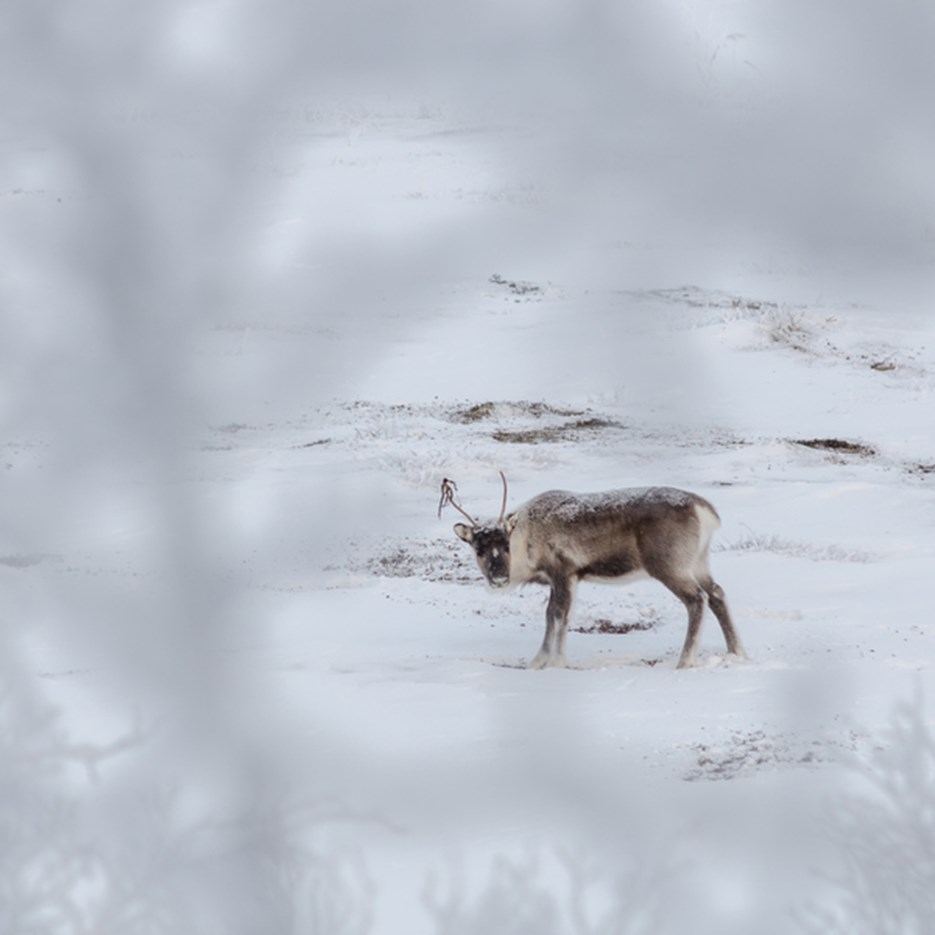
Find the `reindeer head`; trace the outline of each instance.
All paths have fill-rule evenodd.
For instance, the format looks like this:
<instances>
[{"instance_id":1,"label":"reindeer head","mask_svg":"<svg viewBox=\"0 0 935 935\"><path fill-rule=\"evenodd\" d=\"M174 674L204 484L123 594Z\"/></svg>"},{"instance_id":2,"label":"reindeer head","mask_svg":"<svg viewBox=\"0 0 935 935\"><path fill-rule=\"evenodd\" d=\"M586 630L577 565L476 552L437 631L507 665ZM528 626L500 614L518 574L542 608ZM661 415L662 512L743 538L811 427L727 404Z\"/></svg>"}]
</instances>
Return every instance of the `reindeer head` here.
<instances>
[{"instance_id":1,"label":"reindeer head","mask_svg":"<svg viewBox=\"0 0 935 935\"><path fill-rule=\"evenodd\" d=\"M500 471L504 489L500 517L494 525L483 525L467 513L455 499L457 489L455 483L447 478L443 479L439 515L445 505L450 504L470 521L470 526L460 522L453 527L457 536L472 546L479 569L492 587L499 588L507 586L510 580L510 530L505 519L507 496L506 478Z\"/></svg>"}]
</instances>

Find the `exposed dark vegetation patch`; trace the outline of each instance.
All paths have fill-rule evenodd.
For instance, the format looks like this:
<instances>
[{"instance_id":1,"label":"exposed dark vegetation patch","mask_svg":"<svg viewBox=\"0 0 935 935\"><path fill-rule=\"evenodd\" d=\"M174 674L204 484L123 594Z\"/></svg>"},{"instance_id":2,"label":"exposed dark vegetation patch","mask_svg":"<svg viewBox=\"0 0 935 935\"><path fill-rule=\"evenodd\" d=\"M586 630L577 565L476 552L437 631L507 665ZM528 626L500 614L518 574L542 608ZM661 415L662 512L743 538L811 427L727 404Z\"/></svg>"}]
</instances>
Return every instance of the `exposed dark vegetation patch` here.
<instances>
[{"instance_id":1,"label":"exposed dark vegetation patch","mask_svg":"<svg viewBox=\"0 0 935 935\"><path fill-rule=\"evenodd\" d=\"M818 758L815 749L809 749L793 754L775 741L767 737L762 730L746 734L735 734L724 746L711 746L707 744L699 744L695 747L697 763L683 776L687 781L708 780L724 780L748 773L766 765L782 762L814 763Z\"/></svg>"},{"instance_id":2,"label":"exposed dark vegetation patch","mask_svg":"<svg viewBox=\"0 0 935 935\"><path fill-rule=\"evenodd\" d=\"M376 413L381 413L411 415L419 413L420 409L410 404L404 403L387 404L368 400L355 400L342 406L352 411L370 411Z\"/></svg>"},{"instance_id":3,"label":"exposed dark vegetation patch","mask_svg":"<svg viewBox=\"0 0 935 935\"><path fill-rule=\"evenodd\" d=\"M539 419L550 416L567 417L581 416L585 414L583 410L578 410L558 407L542 402L517 401L513 402L500 402L486 401L464 408L458 408L450 412L449 417L450 421L462 424L471 424L495 418L499 416L523 416Z\"/></svg>"},{"instance_id":4,"label":"exposed dark vegetation patch","mask_svg":"<svg viewBox=\"0 0 935 935\"><path fill-rule=\"evenodd\" d=\"M760 319L760 326L767 336L770 342L781 346L787 349L807 354L812 353L815 337L812 324L804 314L783 309L773 309L767 315Z\"/></svg>"},{"instance_id":5,"label":"exposed dark vegetation patch","mask_svg":"<svg viewBox=\"0 0 935 935\"><path fill-rule=\"evenodd\" d=\"M907 469L908 473L919 475L935 474L935 463L916 463L908 466Z\"/></svg>"},{"instance_id":6,"label":"exposed dark vegetation patch","mask_svg":"<svg viewBox=\"0 0 935 935\"><path fill-rule=\"evenodd\" d=\"M508 280L498 274L492 274L489 279L490 283L507 288L512 295L517 296L541 295L543 290L540 286L532 282Z\"/></svg>"},{"instance_id":7,"label":"exposed dark vegetation patch","mask_svg":"<svg viewBox=\"0 0 935 935\"><path fill-rule=\"evenodd\" d=\"M649 290L644 294L650 297L656 297L672 303L684 304L689 307L700 308L712 308L756 312L778 308L776 303L764 301L725 292L705 290L695 286L683 286L678 288Z\"/></svg>"},{"instance_id":8,"label":"exposed dark vegetation patch","mask_svg":"<svg viewBox=\"0 0 935 935\"><path fill-rule=\"evenodd\" d=\"M747 733L736 732L723 743L715 745L702 743L692 746L695 762L682 777L688 781L709 780L728 780L755 773L765 768L817 766L841 756L842 751L854 751L857 738L852 734L842 738L808 741L784 735L770 737L763 731L752 731Z\"/></svg>"},{"instance_id":9,"label":"exposed dark vegetation patch","mask_svg":"<svg viewBox=\"0 0 935 935\"><path fill-rule=\"evenodd\" d=\"M591 624L568 628L573 632L587 634L612 634L621 635L636 631L647 631L653 629L655 621L640 621L628 623L616 623L606 618L600 618Z\"/></svg>"},{"instance_id":10,"label":"exposed dark vegetation patch","mask_svg":"<svg viewBox=\"0 0 935 935\"><path fill-rule=\"evenodd\" d=\"M368 559L365 566L373 573L381 576L392 577L413 577L420 576L423 571L423 563L414 555L406 549L399 547L388 553Z\"/></svg>"},{"instance_id":11,"label":"exposed dark vegetation patch","mask_svg":"<svg viewBox=\"0 0 935 935\"><path fill-rule=\"evenodd\" d=\"M791 443L813 449L830 451L839 454L845 454L863 457L874 457L879 453L875 447L857 442L834 438L814 439L790 439Z\"/></svg>"},{"instance_id":12,"label":"exposed dark vegetation patch","mask_svg":"<svg viewBox=\"0 0 935 935\"><path fill-rule=\"evenodd\" d=\"M331 438L325 438L301 444L294 446L294 448L299 449L311 448L328 444L331 442Z\"/></svg>"},{"instance_id":13,"label":"exposed dark vegetation patch","mask_svg":"<svg viewBox=\"0 0 935 935\"><path fill-rule=\"evenodd\" d=\"M471 424L491 418L493 414L495 405L492 401L480 403L463 409L458 409L451 413L450 419L454 422L465 424Z\"/></svg>"},{"instance_id":14,"label":"exposed dark vegetation patch","mask_svg":"<svg viewBox=\"0 0 935 935\"><path fill-rule=\"evenodd\" d=\"M858 367L866 367L878 373L909 372L920 372L919 368L912 363L912 354L904 351L895 350L885 356L880 356L878 349L868 353L852 353L830 346L835 355Z\"/></svg>"},{"instance_id":15,"label":"exposed dark vegetation patch","mask_svg":"<svg viewBox=\"0 0 935 935\"><path fill-rule=\"evenodd\" d=\"M360 567L368 573L382 577L405 578L416 578L426 581L463 583L476 581L479 573L473 560L459 548L460 542L407 540L404 544L397 545L384 552L367 558Z\"/></svg>"},{"instance_id":16,"label":"exposed dark vegetation patch","mask_svg":"<svg viewBox=\"0 0 935 935\"><path fill-rule=\"evenodd\" d=\"M729 307L733 309L742 309L752 311L759 311L765 308L775 307L775 303L769 303L737 296L729 296Z\"/></svg>"},{"instance_id":17,"label":"exposed dark vegetation patch","mask_svg":"<svg viewBox=\"0 0 935 935\"><path fill-rule=\"evenodd\" d=\"M622 427L618 422L597 417L591 417L563 423L559 425L545 426L528 429L511 430L503 429L492 432L492 438L499 442L518 444L536 444L578 440L582 434L608 429Z\"/></svg>"}]
</instances>

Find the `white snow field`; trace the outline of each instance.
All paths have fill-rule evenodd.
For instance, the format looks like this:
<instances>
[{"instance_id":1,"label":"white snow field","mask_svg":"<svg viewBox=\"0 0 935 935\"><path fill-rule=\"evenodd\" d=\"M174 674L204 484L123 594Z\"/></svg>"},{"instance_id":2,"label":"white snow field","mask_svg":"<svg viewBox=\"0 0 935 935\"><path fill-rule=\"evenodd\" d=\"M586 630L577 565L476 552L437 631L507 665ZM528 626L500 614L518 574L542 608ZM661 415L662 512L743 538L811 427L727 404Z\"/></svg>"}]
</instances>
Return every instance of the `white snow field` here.
<instances>
[{"instance_id":1,"label":"white snow field","mask_svg":"<svg viewBox=\"0 0 935 935\"><path fill-rule=\"evenodd\" d=\"M483 6L474 11L352 4L353 10L216 2L141 5L133 16L100 2L53 25L38 8L13 12L4 42L0 156L0 934L227 935L630 935L820 933L919 935L935 931L935 315L935 132L931 120L933 14L922 4L565 4ZM491 592L438 502L442 477L453 478L469 513L497 517L504 471L511 509L540 492L670 484L708 497L722 516L710 558L750 658L731 659L709 612L695 669L675 669L687 622L684 607L657 582L580 586L564 669L527 670L543 636L545 588Z\"/></svg>"}]
</instances>

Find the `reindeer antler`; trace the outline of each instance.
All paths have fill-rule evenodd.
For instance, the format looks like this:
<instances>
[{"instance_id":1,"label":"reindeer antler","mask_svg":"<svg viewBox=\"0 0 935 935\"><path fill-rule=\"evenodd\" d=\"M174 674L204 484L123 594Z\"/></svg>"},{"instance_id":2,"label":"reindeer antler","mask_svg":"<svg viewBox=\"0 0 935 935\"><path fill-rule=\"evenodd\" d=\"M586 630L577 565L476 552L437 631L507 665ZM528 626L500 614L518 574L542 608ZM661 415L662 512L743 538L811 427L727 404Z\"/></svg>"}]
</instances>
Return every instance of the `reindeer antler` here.
<instances>
[{"instance_id":1,"label":"reindeer antler","mask_svg":"<svg viewBox=\"0 0 935 935\"><path fill-rule=\"evenodd\" d=\"M448 503L461 513L464 517L468 519L474 529L478 528L479 524L477 520L470 516L460 505L456 500L457 486L453 480L444 477L441 484L441 496L438 511L438 516L440 519L442 510Z\"/></svg>"},{"instance_id":2,"label":"reindeer antler","mask_svg":"<svg viewBox=\"0 0 935 935\"><path fill-rule=\"evenodd\" d=\"M501 469L499 473L503 482L503 497L501 511L497 525L502 525L504 521L507 503L507 481L504 473Z\"/></svg>"}]
</instances>

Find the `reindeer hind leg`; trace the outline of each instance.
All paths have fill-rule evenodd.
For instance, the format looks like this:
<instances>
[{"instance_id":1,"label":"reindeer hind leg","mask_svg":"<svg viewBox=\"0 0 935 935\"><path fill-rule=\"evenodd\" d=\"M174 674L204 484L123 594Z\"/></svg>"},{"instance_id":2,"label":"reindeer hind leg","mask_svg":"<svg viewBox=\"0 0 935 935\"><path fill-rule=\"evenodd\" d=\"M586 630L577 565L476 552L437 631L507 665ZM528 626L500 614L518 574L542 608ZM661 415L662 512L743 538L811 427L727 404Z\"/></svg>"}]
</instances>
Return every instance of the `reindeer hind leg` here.
<instances>
[{"instance_id":1,"label":"reindeer hind leg","mask_svg":"<svg viewBox=\"0 0 935 935\"><path fill-rule=\"evenodd\" d=\"M688 615L688 623L686 637L678 663L677 668L689 668L694 666L704 612L707 601L707 593L696 581L689 580L673 583L663 582L669 590L676 595L686 608Z\"/></svg>"},{"instance_id":2,"label":"reindeer hind leg","mask_svg":"<svg viewBox=\"0 0 935 935\"><path fill-rule=\"evenodd\" d=\"M733 623L724 592L720 586L709 576L702 580L701 585L708 597L708 603L721 628L726 642L728 653L743 659L746 655Z\"/></svg>"}]
</instances>

